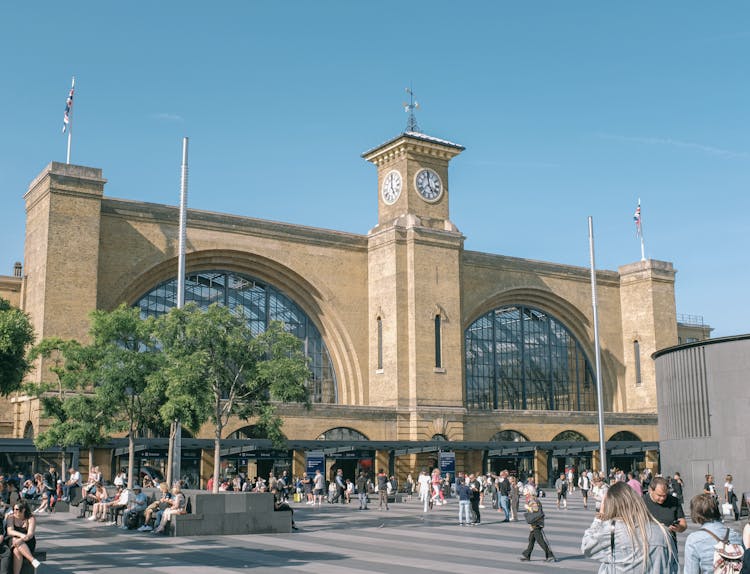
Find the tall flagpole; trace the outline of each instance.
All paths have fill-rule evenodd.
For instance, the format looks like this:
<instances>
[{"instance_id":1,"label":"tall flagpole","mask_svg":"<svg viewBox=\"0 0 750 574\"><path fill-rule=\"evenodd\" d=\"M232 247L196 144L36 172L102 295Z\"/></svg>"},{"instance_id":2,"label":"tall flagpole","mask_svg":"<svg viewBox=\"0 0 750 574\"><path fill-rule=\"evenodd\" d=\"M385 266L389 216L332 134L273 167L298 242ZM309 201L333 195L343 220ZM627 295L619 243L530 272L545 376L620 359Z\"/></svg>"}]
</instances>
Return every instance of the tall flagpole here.
<instances>
[{"instance_id":1,"label":"tall flagpole","mask_svg":"<svg viewBox=\"0 0 750 574\"><path fill-rule=\"evenodd\" d=\"M608 471L606 447L604 429L603 402L603 394L601 372L601 365L598 326L598 312L594 248L593 219L590 215L588 218L589 234L592 297L593 315L596 371L597 399L600 454L601 469L602 475L606 478Z\"/></svg>"},{"instance_id":2,"label":"tall flagpole","mask_svg":"<svg viewBox=\"0 0 750 574\"><path fill-rule=\"evenodd\" d=\"M180 309L184 307L185 279L186 225L188 190L188 137L183 137L181 173L179 224L177 296L177 308ZM181 474L181 423L176 419L171 423L168 457L168 483L179 481Z\"/></svg>"},{"instance_id":3,"label":"tall flagpole","mask_svg":"<svg viewBox=\"0 0 750 574\"><path fill-rule=\"evenodd\" d=\"M66 102L66 106L64 120L64 125L63 130L68 132L67 143L67 148L66 163L70 164L71 151L72 133L73 100L75 84L75 76L72 77L71 88L68 98Z\"/></svg>"},{"instance_id":4,"label":"tall flagpole","mask_svg":"<svg viewBox=\"0 0 750 574\"><path fill-rule=\"evenodd\" d=\"M642 222L641 205L641 201L639 197L638 201L638 205L634 215L634 219L636 226L636 231L637 235L640 239L641 253L641 261L645 261L645 251L643 229Z\"/></svg>"},{"instance_id":5,"label":"tall flagpole","mask_svg":"<svg viewBox=\"0 0 750 574\"><path fill-rule=\"evenodd\" d=\"M639 217L639 232L640 236L641 256L641 262L646 260L645 256L645 252L644 237L643 230L642 217L640 213L640 197L638 201Z\"/></svg>"},{"instance_id":6,"label":"tall flagpole","mask_svg":"<svg viewBox=\"0 0 750 574\"><path fill-rule=\"evenodd\" d=\"M182 155L181 178L179 228L179 244L177 288L177 307L181 309L184 305L185 275L185 254L186 232L186 215L188 191L188 138L184 136L183 141Z\"/></svg>"}]
</instances>

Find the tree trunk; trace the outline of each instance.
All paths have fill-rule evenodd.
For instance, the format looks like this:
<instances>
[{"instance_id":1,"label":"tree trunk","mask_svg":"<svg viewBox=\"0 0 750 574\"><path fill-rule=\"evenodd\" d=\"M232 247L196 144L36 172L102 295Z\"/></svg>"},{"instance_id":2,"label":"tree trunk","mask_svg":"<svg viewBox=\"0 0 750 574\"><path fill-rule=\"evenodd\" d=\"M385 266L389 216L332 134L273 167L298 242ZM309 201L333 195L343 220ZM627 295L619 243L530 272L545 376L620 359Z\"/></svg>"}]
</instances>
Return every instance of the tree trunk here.
<instances>
[{"instance_id":1,"label":"tree trunk","mask_svg":"<svg viewBox=\"0 0 750 574\"><path fill-rule=\"evenodd\" d=\"M62 445L61 452L61 459L62 457L61 466L60 478L63 482L63 485L66 481L66 447Z\"/></svg>"},{"instance_id":2,"label":"tree trunk","mask_svg":"<svg viewBox=\"0 0 750 574\"><path fill-rule=\"evenodd\" d=\"M172 421L170 425L170 433L168 447L168 457L166 473L166 480L167 484L171 489L172 479L173 460L174 454L174 443L176 432L176 426L175 421Z\"/></svg>"},{"instance_id":3,"label":"tree trunk","mask_svg":"<svg viewBox=\"0 0 750 574\"><path fill-rule=\"evenodd\" d=\"M128 467L127 476L128 474L127 487L128 489L132 489L133 485L134 461L134 441L132 425L129 435L129 450Z\"/></svg>"},{"instance_id":4,"label":"tree trunk","mask_svg":"<svg viewBox=\"0 0 750 574\"><path fill-rule=\"evenodd\" d=\"M220 462L220 447L221 441L220 436L220 430L218 426L217 426L214 449L214 461L213 484L213 488L212 493L219 493L219 484Z\"/></svg>"}]
</instances>

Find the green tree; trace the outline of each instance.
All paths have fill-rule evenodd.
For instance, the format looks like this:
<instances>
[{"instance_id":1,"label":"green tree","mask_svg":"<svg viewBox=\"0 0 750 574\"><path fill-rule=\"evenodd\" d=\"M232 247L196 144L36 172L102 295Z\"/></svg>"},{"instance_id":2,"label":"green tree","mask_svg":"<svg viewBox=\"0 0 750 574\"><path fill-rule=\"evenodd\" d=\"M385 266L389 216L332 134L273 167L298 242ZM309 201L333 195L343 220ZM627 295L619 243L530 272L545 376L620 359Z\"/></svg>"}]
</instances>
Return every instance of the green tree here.
<instances>
[{"instance_id":1,"label":"green tree","mask_svg":"<svg viewBox=\"0 0 750 574\"><path fill-rule=\"evenodd\" d=\"M86 448L103 442L104 413L99 409L92 393L85 393L92 388L91 376L94 359L92 348L81 345L78 341L55 338L48 338L43 340L29 352L29 360L33 362L39 357L45 358L47 367L56 380L28 384L25 388L27 393L39 398L44 416L53 420L47 429L37 434L35 441L37 448L44 450L54 447L60 447L62 451L61 473L64 478L66 461L65 453L68 447L76 445Z\"/></svg>"},{"instance_id":2,"label":"green tree","mask_svg":"<svg viewBox=\"0 0 750 574\"><path fill-rule=\"evenodd\" d=\"M237 416L242 419L257 418L259 426L265 428L269 436L277 441L281 439L281 423L273 402L298 402L309 405L309 395L306 384L310 376L300 339L284 330L282 323L272 322L264 333L254 337L243 318L233 315L228 308L214 304L204 311L191 304L182 309L175 308L157 320L156 332L165 356L165 364L162 375L166 385L166 401L160 410L165 421L178 419L195 431L206 421L210 421L215 428L214 479L214 492L218 492L221 442L223 431L230 417Z\"/></svg>"},{"instance_id":3,"label":"green tree","mask_svg":"<svg viewBox=\"0 0 750 574\"><path fill-rule=\"evenodd\" d=\"M112 311L92 311L90 333L94 358L89 375L92 381L94 398L93 404L97 410L105 415L103 428L106 433L127 431L129 440L128 489L133 486L134 452L134 440L136 435L143 434L146 429L162 425L157 406L163 402L163 385L155 374L159 372L162 356L152 335L153 321L140 319L139 309L121 306ZM156 381L151 383L152 376Z\"/></svg>"},{"instance_id":4,"label":"green tree","mask_svg":"<svg viewBox=\"0 0 750 574\"><path fill-rule=\"evenodd\" d=\"M21 388L23 378L30 368L30 364L26 356L27 347L33 344L34 338L34 332L28 316L20 310L11 306L7 300L0 298L0 396L7 396L11 393Z\"/></svg>"}]
</instances>

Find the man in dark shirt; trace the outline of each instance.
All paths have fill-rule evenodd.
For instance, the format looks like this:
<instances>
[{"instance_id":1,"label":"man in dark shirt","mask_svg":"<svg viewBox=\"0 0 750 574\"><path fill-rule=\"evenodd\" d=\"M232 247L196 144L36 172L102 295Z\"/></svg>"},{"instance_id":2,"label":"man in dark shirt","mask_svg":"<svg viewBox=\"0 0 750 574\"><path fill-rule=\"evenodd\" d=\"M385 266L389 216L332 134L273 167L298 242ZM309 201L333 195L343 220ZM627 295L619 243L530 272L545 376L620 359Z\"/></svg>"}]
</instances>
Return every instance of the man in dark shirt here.
<instances>
[{"instance_id":1,"label":"man in dark shirt","mask_svg":"<svg viewBox=\"0 0 750 574\"><path fill-rule=\"evenodd\" d=\"M470 505L473 516L473 521L469 524L477 525L481 523L481 516L479 508L480 492L481 485L474 474L470 474L469 477L468 485L471 491Z\"/></svg>"},{"instance_id":2,"label":"man in dark shirt","mask_svg":"<svg viewBox=\"0 0 750 574\"><path fill-rule=\"evenodd\" d=\"M655 477L651 481L644 499L645 504L652 515L670 531L675 542L675 552L677 551L676 538L676 533L683 532L687 529L687 525L684 512L676 497L669 495L667 481L662 477Z\"/></svg>"}]
</instances>

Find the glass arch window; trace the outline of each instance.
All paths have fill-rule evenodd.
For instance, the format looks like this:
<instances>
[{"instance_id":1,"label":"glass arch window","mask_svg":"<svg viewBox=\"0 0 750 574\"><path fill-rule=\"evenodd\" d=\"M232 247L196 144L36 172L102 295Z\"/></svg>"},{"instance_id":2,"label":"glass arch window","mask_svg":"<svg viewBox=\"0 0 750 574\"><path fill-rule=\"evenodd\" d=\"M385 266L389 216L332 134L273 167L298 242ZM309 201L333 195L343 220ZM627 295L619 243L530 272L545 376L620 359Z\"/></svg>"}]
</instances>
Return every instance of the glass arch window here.
<instances>
[{"instance_id":1,"label":"glass arch window","mask_svg":"<svg viewBox=\"0 0 750 574\"><path fill-rule=\"evenodd\" d=\"M309 383L311 402L316 403L337 403L337 386L331 358L318 329L300 307L275 287L248 276L224 271L205 271L186 275L185 302L193 302L203 309L214 303L229 307L234 314L244 317L253 334L257 335L265 331L270 321L277 320L283 322L287 331L292 333L302 340L305 354L308 358L312 377ZM142 317L161 316L177 305L177 282L176 278L162 283L139 299L136 303Z\"/></svg>"},{"instance_id":2,"label":"glass arch window","mask_svg":"<svg viewBox=\"0 0 750 574\"><path fill-rule=\"evenodd\" d=\"M508 306L493 310L474 321L465 332L466 407L470 409L547 410L596 411L596 388L592 368L579 343L565 326L553 317L540 310L524 306Z\"/></svg>"},{"instance_id":3,"label":"glass arch window","mask_svg":"<svg viewBox=\"0 0 750 574\"><path fill-rule=\"evenodd\" d=\"M637 435L629 431L619 431L611 436L609 440L614 442L627 441L637 441L635 442L642 441Z\"/></svg>"},{"instance_id":4,"label":"glass arch window","mask_svg":"<svg viewBox=\"0 0 750 574\"><path fill-rule=\"evenodd\" d=\"M326 440L349 441L362 441L369 440L364 434L354 429L347 427L335 427L319 435L316 440Z\"/></svg>"},{"instance_id":5,"label":"glass arch window","mask_svg":"<svg viewBox=\"0 0 750 574\"><path fill-rule=\"evenodd\" d=\"M528 438L523 434L517 431L513 430L502 430L504 431L499 431L493 435L490 439L491 442L527 442Z\"/></svg>"},{"instance_id":6,"label":"glass arch window","mask_svg":"<svg viewBox=\"0 0 750 574\"><path fill-rule=\"evenodd\" d=\"M555 436L552 440L553 442L557 441L564 442L586 442L587 438L579 432L572 430L567 430L562 432Z\"/></svg>"}]
</instances>

